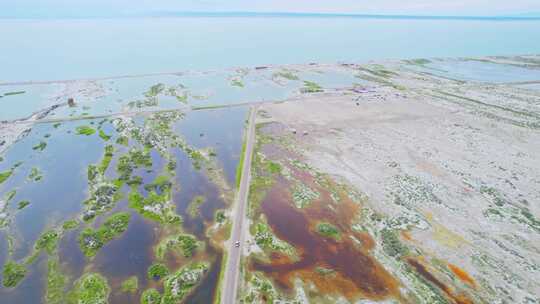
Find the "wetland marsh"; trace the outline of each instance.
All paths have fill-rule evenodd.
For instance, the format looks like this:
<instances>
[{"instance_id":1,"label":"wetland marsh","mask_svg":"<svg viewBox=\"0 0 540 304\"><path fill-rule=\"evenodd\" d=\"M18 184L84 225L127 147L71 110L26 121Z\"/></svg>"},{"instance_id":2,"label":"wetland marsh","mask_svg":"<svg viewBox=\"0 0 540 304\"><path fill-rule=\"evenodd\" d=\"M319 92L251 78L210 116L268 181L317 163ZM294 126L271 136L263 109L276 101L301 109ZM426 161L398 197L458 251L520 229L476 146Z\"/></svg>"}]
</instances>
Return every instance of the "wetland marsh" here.
<instances>
[{"instance_id":1,"label":"wetland marsh","mask_svg":"<svg viewBox=\"0 0 540 304\"><path fill-rule=\"evenodd\" d=\"M298 303L483 303L533 303L540 301L540 213L540 160L536 151L540 143L540 57L534 56L399 60L368 63L283 65L125 77L45 83L0 84L1 107L0 118L0 303L229 303L221 297L227 272L239 271L237 303L273 303L280 300ZM247 147L246 127L255 123L250 175L242 175ZM245 216L240 239L230 238L232 223ZM247 201L242 202L237 193L241 181L249 182ZM228 269L227 258L240 254L240 268ZM247 214L235 214L235 205L247 203ZM248 121L252 109L255 121Z\"/></svg>"}]
</instances>

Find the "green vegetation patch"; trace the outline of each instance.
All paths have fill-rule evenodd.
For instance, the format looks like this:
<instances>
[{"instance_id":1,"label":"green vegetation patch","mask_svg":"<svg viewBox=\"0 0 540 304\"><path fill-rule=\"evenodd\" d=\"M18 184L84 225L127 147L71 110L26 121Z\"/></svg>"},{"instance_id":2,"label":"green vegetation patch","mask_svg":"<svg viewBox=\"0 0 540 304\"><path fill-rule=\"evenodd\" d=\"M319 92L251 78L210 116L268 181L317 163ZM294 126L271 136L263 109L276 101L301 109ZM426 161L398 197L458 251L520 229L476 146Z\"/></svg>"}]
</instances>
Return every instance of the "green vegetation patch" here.
<instances>
[{"instance_id":1,"label":"green vegetation patch","mask_svg":"<svg viewBox=\"0 0 540 304\"><path fill-rule=\"evenodd\" d=\"M521 216L523 216L526 220L527 224L537 232L540 232L540 220L537 219L528 209L523 207L523 208L520 209Z\"/></svg>"},{"instance_id":2,"label":"green vegetation patch","mask_svg":"<svg viewBox=\"0 0 540 304\"><path fill-rule=\"evenodd\" d=\"M18 285L22 279L26 276L27 271L23 264L19 264L13 261L9 261L4 265L3 274L3 285L8 288L12 288Z\"/></svg>"},{"instance_id":3,"label":"green vegetation patch","mask_svg":"<svg viewBox=\"0 0 540 304\"><path fill-rule=\"evenodd\" d=\"M187 92L185 92L181 95L178 95L175 91L175 95L172 95L176 97L177 101L181 102L182 103L187 103L188 99L189 96Z\"/></svg>"},{"instance_id":4,"label":"green vegetation patch","mask_svg":"<svg viewBox=\"0 0 540 304\"><path fill-rule=\"evenodd\" d=\"M84 229L79 237L79 242L82 252L88 257L94 257L101 248L108 242L121 235L125 231L127 230L130 218L130 213L120 212L108 218L100 228L96 230L89 228Z\"/></svg>"},{"instance_id":5,"label":"green vegetation patch","mask_svg":"<svg viewBox=\"0 0 540 304\"><path fill-rule=\"evenodd\" d=\"M188 214L193 218L194 218L200 215L200 207L206 200L207 199L203 196L199 196L201 195L197 196L191 201L191 202L188 208Z\"/></svg>"},{"instance_id":6,"label":"green vegetation patch","mask_svg":"<svg viewBox=\"0 0 540 304\"><path fill-rule=\"evenodd\" d=\"M111 136L107 135L104 131L100 129L99 132L99 137L103 139L105 141L109 141L111 138Z\"/></svg>"},{"instance_id":7,"label":"green vegetation patch","mask_svg":"<svg viewBox=\"0 0 540 304\"><path fill-rule=\"evenodd\" d=\"M129 145L129 138L126 136L121 136L117 138L116 143L120 145L127 146Z\"/></svg>"},{"instance_id":8,"label":"green vegetation patch","mask_svg":"<svg viewBox=\"0 0 540 304\"><path fill-rule=\"evenodd\" d=\"M168 275L169 275L169 271L167 267L163 264L159 263L153 263L148 269L147 274L149 279L156 280L160 280Z\"/></svg>"},{"instance_id":9,"label":"green vegetation patch","mask_svg":"<svg viewBox=\"0 0 540 304\"><path fill-rule=\"evenodd\" d=\"M208 265L205 263L193 263L166 277L164 283L164 291L162 299L162 304L172 304L181 302L184 298L202 279L208 269Z\"/></svg>"},{"instance_id":10,"label":"green vegetation patch","mask_svg":"<svg viewBox=\"0 0 540 304\"><path fill-rule=\"evenodd\" d=\"M186 234L179 234L179 235L168 237L160 241L155 250L155 254L158 259L164 259L166 253L171 250L181 251L185 258L193 256L193 255L200 244L194 236Z\"/></svg>"},{"instance_id":11,"label":"green vegetation patch","mask_svg":"<svg viewBox=\"0 0 540 304\"><path fill-rule=\"evenodd\" d=\"M85 228L81 233L79 237L79 244L83 253L88 257L92 257L96 255L99 250L104 246L104 242L98 232L93 230L92 228Z\"/></svg>"},{"instance_id":12,"label":"green vegetation patch","mask_svg":"<svg viewBox=\"0 0 540 304\"><path fill-rule=\"evenodd\" d=\"M43 141L39 142L41 143L35 145L35 146L32 147L33 150L42 151L47 147L47 143Z\"/></svg>"},{"instance_id":13,"label":"green vegetation patch","mask_svg":"<svg viewBox=\"0 0 540 304\"><path fill-rule=\"evenodd\" d=\"M7 179L9 179L15 170L17 168L22 165L22 162L17 162L8 170L1 172L0 173L0 184L4 183Z\"/></svg>"},{"instance_id":14,"label":"green vegetation patch","mask_svg":"<svg viewBox=\"0 0 540 304\"><path fill-rule=\"evenodd\" d=\"M74 287L72 291L68 293L67 298L67 303L72 304L103 304L108 303L109 294L111 290L105 277L97 273L89 273L84 275L76 282Z\"/></svg>"},{"instance_id":15,"label":"green vegetation patch","mask_svg":"<svg viewBox=\"0 0 540 304\"><path fill-rule=\"evenodd\" d=\"M532 214L528 208L514 205L498 190L492 187L482 186L479 191L491 201L490 207L483 211L483 215L487 218L495 220L502 220L509 219L515 223L518 223L524 225L537 232L540 232L540 221Z\"/></svg>"},{"instance_id":16,"label":"green vegetation patch","mask_svg":"<svg viewBox=\"0 0 540 304\"><path fill-rule=\"evenodd\" d=\"M320 235L338 240L340 239L340 234L338 228L333 225L329 223L321 223L317 224L317 231Z\"/></svg>"},{"instance_id":17,"label":"green vegetation patch","mask_svg":"<svg viewBox=\"0 0 540 304\"><path fill-rule=\"evenodd\" d=\"M13 169L11 169L6 171L0 172L0 184L4 183L13 173Z\"/></svg>"},{"instance_id":18,"label":"green vegetation patch","mask_svg":"<svg viewBox=\"0 0 540 304\"><path fill-rule=\"evenodd\" d=\"M120 176L118 179L111 182L106 179L105 172L107 171L114 156L114 145L107 145L105 148L104 155L100 163L96 165L92 164L87 167L87 176L91 193L91 197L84 202L86 209L83 214L83 221L90 221L96 216L111 209L116 201L122 198L122 192L118 191L124 183L128 181L133 170L134 169L129 155L122 156L118 161L118 165L117 169Z\"/></svg>"},{"instance_id":19,"label":"green vegetation patch","mask_svg":"<svg viewBox=\"0 0 540 304\"><path fill-rule=\"evenodd\" d=\"M105 148L105 153L103 158L99 166L99 172L103 175L106 171L109 166L114 154L114 147L111 145L107 145Z\"/></svg>"},{"instance_id":20,"label":"green vegetation patch","mask_svg":"<svg viewBox=\"0 0 540 304\"><path fill-rule=\"evenodd\" d=\"M273 138L263 133L261 129L265 124L256 124L256 138L257 140L255 150L253 155L252 174L252 179L250 185L248 197L249 205L249 212L250 216L259 210L259 206L266 195L267 190L271 188L275 181L275 175L269 170L277 168L273 165L269 165L269 160L267 159L259 152L264 144L272 142Z\"/></svg>"},{"instance_id":21,"label":"green vegetation patch","mask_svg":"<svg viewBox=\"0 0 540 304\"><path fill-rule=\"evenodd\" d=\"M147 184L144 186L145 190L149 191L153 191L157 193L169 193L171 190L172 186L172 182L170 181L170 177L163 175L161 175L156 177L152 183Z\"/></svg>"},{"instance_id":22,"label":"green vegetation patch","mask_svg":"<svg viewBox=\"0 0 540 304\"><path fill-rule=\"evenodd\" d=\"M256 244L264 250L276 251L280 251L286 253L290 255L294 255L294 250L291 245L277 238L273 233L270 227L266 224L262 222L258 222L251 227L255 240Z\"/></svg>"},{"instance_id":23,"label":"green vegetation patch","mask_svg":"<svg viewBox=\"0 0 540 304\"><path fill-rule=\"evenodd\" d=\"M15 92L10 92L4 93L3 97L4 96L12 96L17 95L24 94L27 92L25 91L13 91Z\"/></svg>"},{"instance_id":24,"label":"green vegetation patch","mask_svg":"<svg viewBox=\"0 0 540 304\"><path fill-rule=\"evenodd\" d=\"M130 101L127 105L131 108L136 108L153 107L158 106L158 100L156 97L153 97L143 100Z\"/></svg>"},{"instance_id":25,"label":"green vegetation patch","mask_svg":"<svg viewBox=\"0 0 540 304\"><path fill-rule=\"evenodd\" d=\"M305 93L316 93L323 92L323 88L318 84L314 82L310 81L304 81L304 86L302 90Z\"/></svg>"},{"instance_id":26,"label":"green vegetation patch","mask_svg":"<svg viewBox=\"0 0 540 304\"><path fill-rule=\"evenodd\" d=\"M491 200L496 206L501 207L508 203L506 199L504 197L496 188L485 186L481 186L480 189L480 193Z\"/></svg>"},{"instance_id":27,"label":"green vegetation patch","mask_svg":"<svg viewBox=\"0 0 540 304\"><path fill-rule=\"evenodd\" d=\"M24 200L19 202L18 203L17 209L20 210L22 210L23 209L29 205L30 205L30 202L28 200Z\"/></svg>"},{"instance_id":28,"label":"green vegetation patch","mask_svg":"<svg viewBox=\"0 0 540 304\"><path fill-rule=\"evenodd\" d=\"M395 179L395 189L394 193L396 197L394 201L395 204L403 206L410 209L412 205L421 203L423 204L427 204L431 203L439 205L444 205L443 201L435 194L436 187L435 185L424 181L417 176L405 175L398 175L394 177ZM450 207L446 205L444 207Z\"/></svg>"},{"instance_id":29,"label":"green vegetation patch","mask_svg":"<svg viewBox=\"0 0 540 304\"><path fill-rule=\"evenodd\" d=\"M65 293L64 291L67 280L65 275L61 272L60 265L57 257L49 259L47 266L47 281L45 297L45 303L50 304L61 304L65 303L65 298L64 300Z\"/></svg>"},{"instance_id":30,"label":"green vegetation patch","mask_svg":"<svg viewBox=\"0 0 540 304\"><path fill-rule=\"evenodd\" d=\"M166 224L178 224L182 222L182 218L175 211L175 206L171 201L171 189L172 185L167 176L158 176L151 184L145 185L145 189L149 192L146 198L135 189L132 189L128 198L130 208L135 209L140 214L149 219L157 221Z\"/></svg>"},{"instance_id":31,"label":"green vegetation patch","mask_svg":"<svg viewBox=\"0 0 540 304\"><path fill-rule=\"evenodd\" d=\"M419 58L421 59L417 59L405 60L406 63L414 65L425 65L431 63L431 61L427 59Z\"/></svg>"},{"instance_id":32,"label":"green vegetation patch","mask_svg":"<svg viewBox=\"0 0 540 304\"><path fill-rule=\"evenodd\" d=\"M240 183L242 175L243 168L244 164L246 151L246 147L247 143L245 138L244 138L239 161L236 170L236 187L239 188Z\"/></svg>"},{"instance_id":33,"label":"green vegetation patch","mask_svg":"<svg viewBox=\"0 0 540 304\"><path fill-rule=\"evenodd\" d=\"M164 84L163 83L159 83L157 84L150 87L150 88L145 94L146 97L155 97L164 92L165 88L166 88Z\"/></svg>"},{"instance_id":34,"label":"green vegetation patch","mask_svg":"<svg viewBox=\"0 0 540 304\"><path fill-rule=\"evenodd\" d=\"M141 304L160 304L162 298L160 293L155 289L151 288L146 290L142 293L141 298L140 300Z\"/></svg>"},{"instance_id":35,"label":"green vegetation patch","mask_svg":"<svg viewBox=\"0 0 540 304\"><path fill-rule=\"evenodd\" d=\"M130 293L134 293L137 291L138 287L138 280L137 276L132 276L122 282L121 287L121 291L123 292Z\"/></svg>"},{"instance_id":36,"label":"green vegetation patch","mask_svg":"<svg viewBox=\"0 0 540 304\"><path fill-rule=\"evenodd\" d=\"M131 175L136 168L152 168L152 158L149 152L135 149L131 149L127 155L122 155L118 160L118 164L116 168L120 180L125 181L129 180Z\"/></svg>"},{"instance_id":37,"label":"green vegetation patch","mask_svg":"<svg viewBox=\"0 0 540 304\"><path fill-rule=\"evenodd\" d=\"M78 126L76 129L76 134L80 135L84 135L88 136L93 135L96 131L96 130L89 126Z\"/></svg>"},{"instance_id":38,"label":"green vegetation patch","mask_svg":"<svg viewBox=\"0 0 540 304\"><path fill-rule=\"evenodd\" d=\"M5 200L8 202L12 200L15 196L17 192L16 190L12 190L8 192L5 195Z\"/></svg>"},{"instance_id":39,"label":"green vegetation patch","mask_svg":"<svg viewBox=\"0 0 540 304\"><path fill-rule=\"evenodd\" d=\"M397 232L393 230L385 228L380 232L381 234L382 245L383 251L387 254L392 257L399 258L404 256L409 253L409 248L403 245L399 239Z\"/></svg>"},{"instance_id":40,"label":"green vegetation patch","mask_svg":"<svg viewBox=\"0 0 540 304\"><path fill-rule=\"evenodd\" d=\"M34 167L33 167L28 177L28 180L36 182L40 181L43 177L42 173L41 172L38 168Z\"/></svg>"},{"instance_id":41,"label":"green vegetation patch","mask_svg":"<svg viewBox=\"0 0 540 304\"><path fill-rule=\"evenodd\" d=\"M296 207L299 208L304 208L310 205L312 202L320 197L320 194L306 185L302 183L297 183L294 187L292 191L292 195L293 201Z\"/></svg>"},{"instance_id":42,"label":"green vegetation patch","mask_svg":"<svg viewBox=\"0 0 540 304\"><path fill-rule=\"evenodd\" d=\"M192 161L193 167L198 170L200 170L206 159L202 153L200 151L186 146L185 148L184 146L184 150L189 157Z\"/></svg>"},{"instance_id":43,"label":"green vegetation patch","mask_svg":"<svg viewBox=\"0 0 540 304\"><path fill-rule=\"evenodd\" d=\"M62 226L62 229L65 231L74 229L78 227L79 226L79 222L76 220L69 220L65 222L64 222Z\"/></svg>"},{"instance_id":44,"label":"green vegetation patch","mask_svg":"<svg viewBox=\"0 0 540 304\"><path fill-rule=\"evenodd\" d=\"M284 71L277 72L273 74L273 77L279 77L287 79L292 81L299 80L299 77L291 71L289 70L282 70Z\"/></svg>"},{"instance_id":45,"label":"green vegetation patch","mask_svg":"<svg viewBox=\"0 0 540 304\"><path fill-rule=\"evenodd\" d=\"M387 79L398 75L396 72L385 69L384 66L380 65L372 65L371 68L364 67L360 67L359 70L366 72L374 76L379 77L385 79Z\"/></svg>"},{"instance_id":46,"label":"green vegetation patch","mask_svg":"<svg viewBox=\"0 0 540 304\"><path fill-rule=\"evenodd\" d=\"M117 185L110 183L100 183L99 185L93 186L92 185L93 191L91 198L84 202L87 208L83 214L83 221L90 221L96 216L112 208L114 202L120 198ZM91 174L97 174L98 169L94 166L89 166L89 179L96 177Z\"/></svg>"},{"instance_id":47,"label":"green vegetation patch","mask_svg":"<svg viewBox=\"0 0 540 304\"><path fill-rule=\"evenodd\" d=\"M267 165L268 167L268 171L273 174L280 174L281 172L281 165L279 163L271 162L273 161L268 161Z\"/></svg>"},{"instance_id":48,"label":"green vegetation patch","mask_svg":"<svg viewBox=\"0 0 540 304\"><path fill-rule=\"evenodd\" d=\"M225 222L227 218L224 211L222 210L218 210L216 213L215 218L216 216L216 221L221 224Z\"/></svg>"},{"instance_id":49,"label":"green vegetation patch","mask_svg":"<svg viewBox=\"0 0 540 304\"><path fill-rule=\"evenodd\" d=\"M242 88L244 87L244 84L241 79L236 78L231 80L231 85L234 86Z\"/></svg>"},{"instance_id":50,"label":"green vegetation patch","mask_svg":"<svg viewBox=\"0 0 540 304\"><path fill-rule=\"evenodd\" d=\"M60 235L57 231L51 230L44 233L40 236L36 242L35 246L35 250L39 252L39 251L44 250L49 254L52 254L55 250L57 246L57 243L60 237Z\"/></svg>"},{"instance_id":51,"label":"green vegetation patch","mask_svg":"<svg viewBox=\"0 0 540 304\"><path fill-rule=\"evenodd\" d=\"M172 175L176 174L175 173L176 167L177 169L177 164L176 160L172 159L168 161L167 166L167 171Z\"/></svg>"},{"instance_id":52,"label":"green vegetation patch","mask_svg":"<svg viewBox=\"0 0 540 304\"><path fill-rule=\"evenodd\" d=\"M257 244L258 245L263 248L267 247L271 247L274 238L272 233L270 232L270 228L266 225L262 223L257 223L255 227L255 240Z\"/></svg>"},{"instance_id":53,"label":"green vegetation patch","mask_svg":"<svg viewBox=\"0 0 540 304\"><path fill-rule=\"evenodd\" d=\"M323 267L316 267L315 270L318 273L324 276L331 275L335 273L336 272L332 269L327 268Z\"/></svg>"},{"instance_id":54,"label":"green vegetation patch","mask_svg":"<svg viewBox=\"0 0 540 304\"><path fill-rule=\"evenodd\" d=\"M123 155L119 157L117 165L117 171L119 176L118 179L122 181L127 181L129 180L134 169L134 165L131 162L129 155Z\"/></svg>"},{"instance_id":55,"label":"green vegetation patch","mask_svg":"<svg viewBox=\"0 0 540 304\"><path fill-rule=\"evenodd\" d=\"M243 298L243 303L253 303L257 302L256 299L263 298L267 300L266 303L275 303L280 302L279 295L275 288L270 280L259 274L254 274L251 278L249 282L249 286L251 287L251 292Z\"/></svg>"}]
</instances>

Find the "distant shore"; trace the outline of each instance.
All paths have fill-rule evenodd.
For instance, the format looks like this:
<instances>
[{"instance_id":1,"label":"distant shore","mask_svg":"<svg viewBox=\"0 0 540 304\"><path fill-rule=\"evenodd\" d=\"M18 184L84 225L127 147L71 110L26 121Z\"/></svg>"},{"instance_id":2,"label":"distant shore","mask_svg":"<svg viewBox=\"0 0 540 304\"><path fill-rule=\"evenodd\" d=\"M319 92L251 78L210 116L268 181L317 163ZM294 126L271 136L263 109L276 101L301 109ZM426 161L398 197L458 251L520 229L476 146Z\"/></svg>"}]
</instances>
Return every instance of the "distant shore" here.
<instances>
[{"instance_id":1,"label":"distant shore","mask_svg":"<svg viewBox=\"0 0 540 304\"><path fill-rule=\"evenodd\" d=\"M169 17L191 18L195 17L212 17L225 18L229 17L236 18L242 17L255 18L347 18L370 19L390 19L423 20L458 20L513 21L540 21L540 14L504 15L499 16L493 15L480 16L470 15L432 15L410 14L367 14L345 13L317 13L295 12L246 12L238 11L224 12L184 11L156 11L145 13L126 13L95 15L87 14L71 14L53 15L41 13L33 13L14 15L8 13L0 14L0 19L62 19L79 18L83 19L88 18L143 18L148 17L152 18Z\"/></svg>"}]
</instances>

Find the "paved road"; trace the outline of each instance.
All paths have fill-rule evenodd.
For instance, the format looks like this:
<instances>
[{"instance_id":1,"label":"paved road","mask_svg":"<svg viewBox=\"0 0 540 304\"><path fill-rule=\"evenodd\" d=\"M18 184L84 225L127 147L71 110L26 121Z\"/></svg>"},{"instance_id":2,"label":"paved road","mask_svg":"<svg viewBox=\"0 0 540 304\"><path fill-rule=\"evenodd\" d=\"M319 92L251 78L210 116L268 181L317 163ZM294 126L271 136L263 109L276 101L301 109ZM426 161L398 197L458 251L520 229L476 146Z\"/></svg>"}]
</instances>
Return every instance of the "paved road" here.
<instances>
[{"instance_id":1,"label":"paved road","mask_svg":"<svg viewBox=\"0 0 540 304\"><path fill-rule=\"evenodd\" d=\"M252 106L250 114L246 136L246 146L241 179L238 191L236 197L234 209L232 218L233 224L229 245L228 258L224 275L224 279L221 300L221 304L232 304L236 303L236 298L238 286L240 267L242 249L245 241L245 230L243 227L246 216L246 212L250 180L251 163L255 138L255 124L256 108ZM240 248L236 248L233 244L237 241L241 242Z\"/></svg>"}]
</instances>

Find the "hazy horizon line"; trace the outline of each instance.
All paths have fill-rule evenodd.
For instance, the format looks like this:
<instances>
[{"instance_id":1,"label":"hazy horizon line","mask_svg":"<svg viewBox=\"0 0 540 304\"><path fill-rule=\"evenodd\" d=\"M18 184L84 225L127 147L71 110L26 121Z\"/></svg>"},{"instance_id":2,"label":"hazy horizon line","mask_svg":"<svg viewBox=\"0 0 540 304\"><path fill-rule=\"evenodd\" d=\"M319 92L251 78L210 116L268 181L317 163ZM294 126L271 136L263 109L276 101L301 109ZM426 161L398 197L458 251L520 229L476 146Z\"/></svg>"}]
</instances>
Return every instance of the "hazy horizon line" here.
<instances>
[{"instance_id":1,"label":"hazy horizon line","mask_svg":"<svg viewBox=\"0 0 540 304\"><path fill-rule=\"evenodd\" d=\"M26 14L4 14L0 13L0 19L84 19L135 18L184 17L270 17L293 18L347 18L370 19L404 19L427 20L465 20L508 21L527 21L540 20L540 13L526 13L503 15L452 15L430 14L371 14L349 13L293 12L267 12L245 11L154 11L150 12L128 12L105 14L61 14L53 15L42 12L30 12Z\"/></svg>"}]
</instances>

